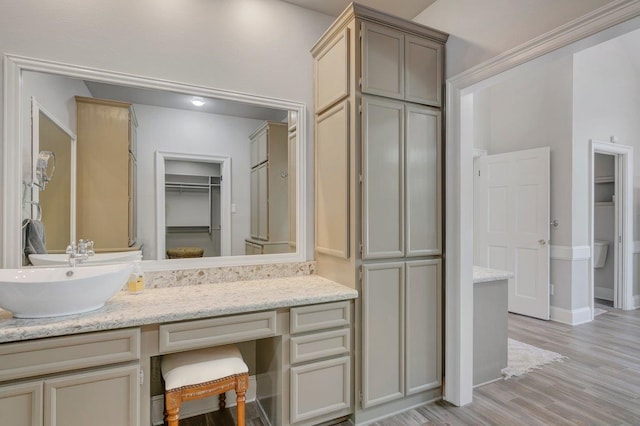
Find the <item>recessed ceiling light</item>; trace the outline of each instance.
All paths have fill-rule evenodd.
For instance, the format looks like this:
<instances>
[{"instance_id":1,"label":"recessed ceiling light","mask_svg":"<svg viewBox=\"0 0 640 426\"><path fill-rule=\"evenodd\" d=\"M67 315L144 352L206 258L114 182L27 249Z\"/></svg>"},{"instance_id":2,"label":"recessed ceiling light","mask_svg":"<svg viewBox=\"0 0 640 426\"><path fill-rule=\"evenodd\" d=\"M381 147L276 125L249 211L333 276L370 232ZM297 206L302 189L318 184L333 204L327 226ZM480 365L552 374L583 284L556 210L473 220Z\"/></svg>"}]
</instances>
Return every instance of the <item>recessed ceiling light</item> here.
<instances>
[{"instance_id":1,"label":"recessed ceiling light","mask_svg":"<svg viewBox=\"0 0 640 426\"><path fill-rule=\"evenodd\" d=\"M195 106L200 107L204 105L205 103L204 99L200 97L195 97L191 99L191 103Z\"/></svg>"}]
</instances>

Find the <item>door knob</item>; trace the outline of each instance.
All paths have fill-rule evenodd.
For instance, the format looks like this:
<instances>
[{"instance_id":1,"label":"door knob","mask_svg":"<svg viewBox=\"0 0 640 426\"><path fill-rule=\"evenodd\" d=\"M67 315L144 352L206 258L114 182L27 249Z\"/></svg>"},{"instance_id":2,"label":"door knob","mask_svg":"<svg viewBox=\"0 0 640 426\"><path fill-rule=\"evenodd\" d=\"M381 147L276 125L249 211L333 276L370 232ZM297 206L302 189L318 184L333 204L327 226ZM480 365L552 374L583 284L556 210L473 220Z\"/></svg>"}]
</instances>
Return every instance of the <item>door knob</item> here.
<instances>
[{"instance_id":1,"label":"door knob","mask_svg":"<svg viewBox=\"0 0 640 426\"><path fill-rule=\"evenodd\" d=\"M538 241L540 245L546 245L546 241L543 239L542 239L538 240Z\"/></svg>"}]
</instances>

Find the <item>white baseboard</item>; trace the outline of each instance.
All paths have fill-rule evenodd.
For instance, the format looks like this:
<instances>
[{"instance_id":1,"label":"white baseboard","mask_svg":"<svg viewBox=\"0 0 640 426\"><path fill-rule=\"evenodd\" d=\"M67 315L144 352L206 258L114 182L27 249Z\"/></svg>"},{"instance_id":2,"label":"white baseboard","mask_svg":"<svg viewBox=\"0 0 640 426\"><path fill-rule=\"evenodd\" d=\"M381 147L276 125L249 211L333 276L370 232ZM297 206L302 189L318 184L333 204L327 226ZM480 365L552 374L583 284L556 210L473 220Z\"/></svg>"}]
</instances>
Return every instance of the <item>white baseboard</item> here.
<instances>
[{"instance_id":1,"label":"white baseboard","mask_svg":"<svg viewBox=\"0 0 640 426\"><path fill-rule=\"evenodd\" d=\"M180 418L187 418L218 410L218 395L212 397L191 401L187 401L180 405ZM164 395L159 395L151 397L151 421L153 426L164 425ZM255 401L257 385L255 374L254 376L249 376L249 386L246 393L246 402ZM236 396L234 391L227 392L226 406L231 407L236 405Z\"/></svg>"},{"instance_id":2,"label":"white baseboard","mask_svg":"<svg viewBox=\"0 0 640 426\"><path fill-rule=\"evenodd\" d=\"M610 288L598 286L594 286L594 294L595 298L611 301L615 300L614 299L614 292L613 288Z\"/></svg>"},{"instance_id":3,"label":"white baseboard","mask_svg":"<svg viewBox=\"0 0 640 426\"><path fill-rule=\"evenodd\" d=\"M554 321L570 325L577 325L585 323L592 321L591 310L589 307L586 307L574 310L568 310L552 306L550 308L551 320Z\"/></svg>"}]
</instances>

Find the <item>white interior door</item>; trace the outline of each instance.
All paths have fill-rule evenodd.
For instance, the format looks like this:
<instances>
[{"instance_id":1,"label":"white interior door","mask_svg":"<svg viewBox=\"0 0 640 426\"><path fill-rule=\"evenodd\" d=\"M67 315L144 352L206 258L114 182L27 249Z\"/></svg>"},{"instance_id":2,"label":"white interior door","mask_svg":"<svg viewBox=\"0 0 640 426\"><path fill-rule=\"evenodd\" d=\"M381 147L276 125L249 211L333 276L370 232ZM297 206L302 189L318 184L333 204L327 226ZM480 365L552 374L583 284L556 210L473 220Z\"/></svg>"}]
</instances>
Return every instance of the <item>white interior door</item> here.
<instances>
[{"instance_id":1,"label":"white interior door","mask_svg":"<svg viewBox=\"0 0 640 426\"><path fill-rule=\"evenodd\" d=\"M549 319L549 234L550 212L550 147L534 149L487 156L478 158L478 172L476 176L475 193L477 197L477 217L475 234L478 239L476 246L475 261L477 265L510 271L516 276L509 280L508 309L512 312L543 319Z\"/></svg>"}]
</instances>

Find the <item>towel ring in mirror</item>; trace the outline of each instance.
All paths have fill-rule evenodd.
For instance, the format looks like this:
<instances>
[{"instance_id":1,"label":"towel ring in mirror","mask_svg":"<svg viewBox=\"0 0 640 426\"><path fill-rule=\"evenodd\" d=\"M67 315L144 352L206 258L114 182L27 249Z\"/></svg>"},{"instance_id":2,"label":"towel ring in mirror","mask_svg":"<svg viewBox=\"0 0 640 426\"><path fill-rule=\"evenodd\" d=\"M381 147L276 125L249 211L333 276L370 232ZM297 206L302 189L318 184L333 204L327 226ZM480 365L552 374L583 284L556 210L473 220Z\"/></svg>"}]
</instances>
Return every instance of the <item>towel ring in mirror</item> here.
<instances>
[{"instance_id":1,"label":"towel ring in mirror","mask_svg":"<svg viewBox=\"0 0 640 426\"><path fill-rule=\"evenodd\" d=\"M41 189L39 190L44 190L47 183L53 178L55 171L55 154L51 151L40 151L37 161L36 168L36 180L32 183Z\"/></svg>"}]
</instances>

